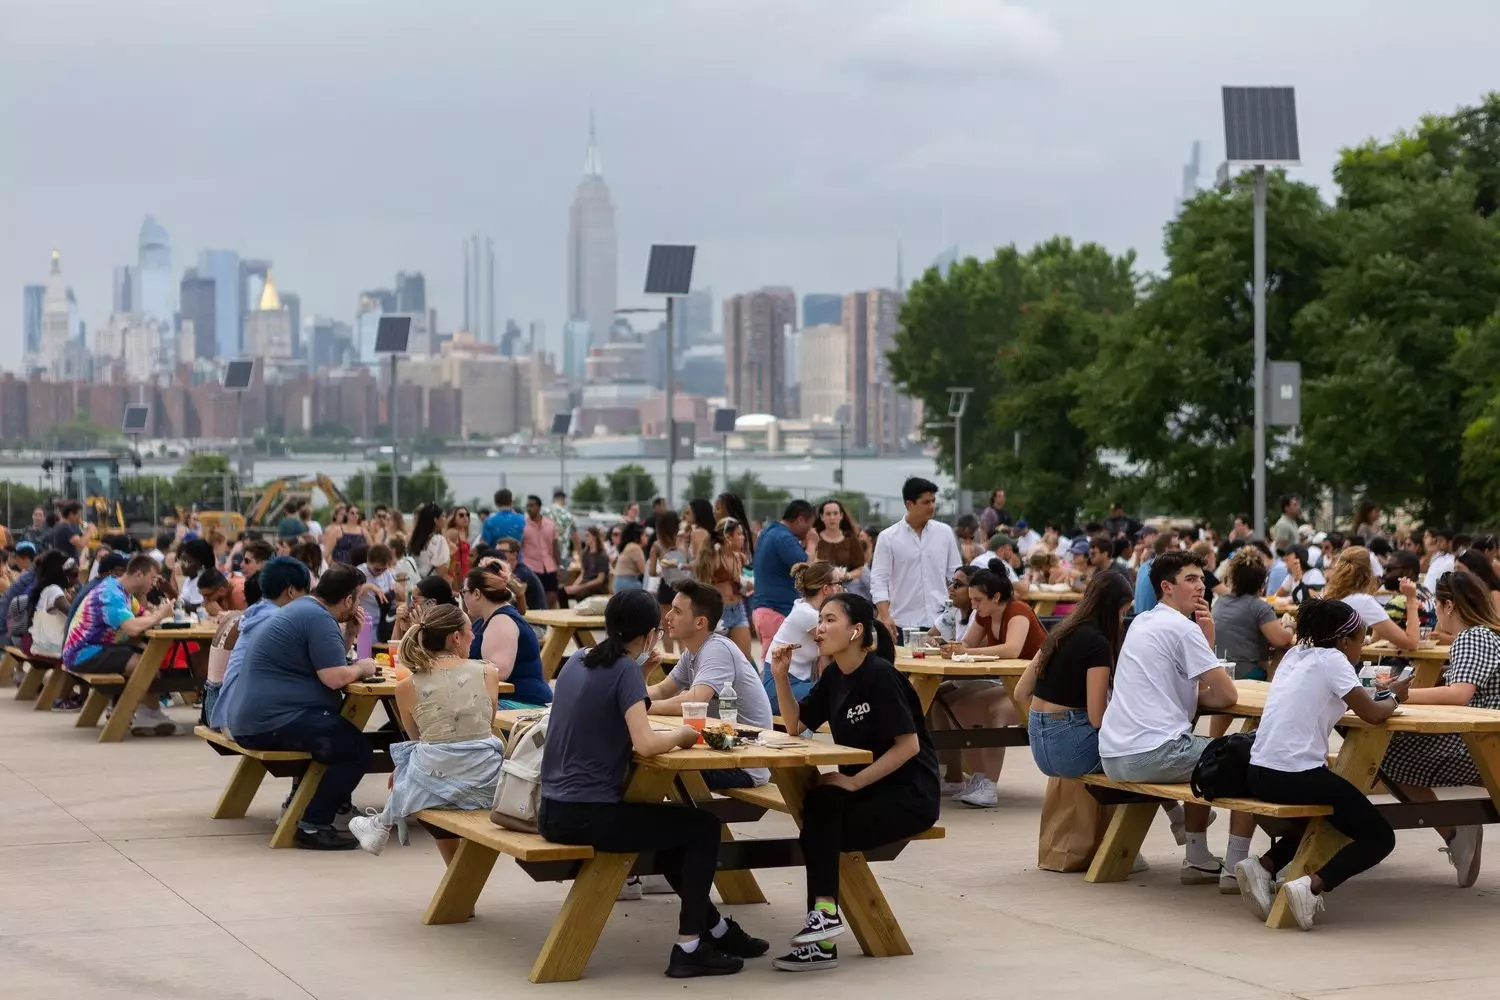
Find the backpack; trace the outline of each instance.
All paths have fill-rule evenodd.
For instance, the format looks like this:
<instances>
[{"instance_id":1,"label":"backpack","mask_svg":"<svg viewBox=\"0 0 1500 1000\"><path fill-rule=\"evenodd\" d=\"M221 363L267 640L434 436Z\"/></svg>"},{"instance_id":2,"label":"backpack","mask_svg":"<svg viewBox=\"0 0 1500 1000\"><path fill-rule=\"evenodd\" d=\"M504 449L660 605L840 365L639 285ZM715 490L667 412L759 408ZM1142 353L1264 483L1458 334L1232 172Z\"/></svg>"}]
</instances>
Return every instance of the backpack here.
<instances>
[{"instance_id":1,"label":"backpack","mask_svg":"<svg viewBox=\"0 0 1500 1000\"><path fill-rule=\"evenodd\" d=\"M29 593L20 594L13 598L7 610L7 616L6 627L10 644L18 644L21 637L28 632L32 619L30 603L30 597Z\"/></svg>"},{"instance_id":2,"label":"backpack","mask_svg":"<svg viewBox=\"0 0 1500 1000\"><path fill-rule=\"evenodd\" d=\"M537 821L541 798L541 770L546 739L548 715L544 713L533 721L517 723L513 728L505 749L490 816L492 822L504 828L520 832L538 833Z\"/></svg>"},{"instance_id":3,"label":"backpack","mask_svg":"<svg viewBox=\"0 0 1500 1000\"><path fill-rule=\"evenodd\" d=\"M1214 739L1208 744L1194 769L1190 783L1193 794L1207 801L1223 798L1252 798L1248 783L1248 769L1250 765L1250 755L1255 735L1253 731L1226 735Z\"/></svg>"},{"instance_id":4,"label":"backpack","mask_svg":"<svg viewBox=\"0 0 1500 1000\"><path fill-rule=\"evenodd\" d=\"M674 547L659 553L658 560L661 581L669 587L673 587L679 582L693 578L693 573L689 558L686 552L680 548ZM673 567L660 567L660 560L671 560L678 564Z\"/></svg>"}]
</instances>

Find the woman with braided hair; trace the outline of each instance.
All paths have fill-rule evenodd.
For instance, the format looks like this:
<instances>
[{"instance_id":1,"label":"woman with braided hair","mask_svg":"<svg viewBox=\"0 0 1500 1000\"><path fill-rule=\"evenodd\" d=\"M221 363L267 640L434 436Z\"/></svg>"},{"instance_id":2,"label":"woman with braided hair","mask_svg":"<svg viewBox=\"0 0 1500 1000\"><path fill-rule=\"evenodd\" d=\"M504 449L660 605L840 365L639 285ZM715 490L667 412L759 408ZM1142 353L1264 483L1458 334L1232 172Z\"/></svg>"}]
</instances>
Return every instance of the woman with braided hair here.
<instances>
[{"instance_id":1,"label":"woman with braided hair","mask_svg":"<svg viewBox=\"0 0 1500 1000\"><path fill-rule=\"evenodd\" d=\"M416 606L411 622L399 644L399 662L413 673L397 684L395 694L403 728L410 740L392 745L389 752L395 766L389 799L381 813L371 809L351 820L349 828L363 850L379 855L393 826L397 826L401 843L407 843L405 818L425 808L490 809L502 764L503 744L491 731L498 698L499 673L495 666L468 658L473 634L468 616L453 604L433 603ZM444 862L450 862L459 841L438 840Z\"/></svg>"},{"instance_id":2,"label":"woman with braided hair","mask_svg":"<svg viewBox=\"0 0 1500 1000\"><path fill-rule=\"evenodd\" d=\"M1366 793L1327 767L1328 736L1348 709L1372 726L1391 716L1397 703L1392 697L1371 698L1356 673L1367 630L1359 612L1340 600L1305 601L1299 610L1295 645L1282 659L1274 676L1250 754L1249 789L1256 798L1273 803L1332 806L1333 812L1325 820L1350 841L1317 871L1291 880L1282 887L1299 928L1311 930L1316 912L1323 910L1323 894L1382 861L1394 849L1395 839L1391 826L1369 800ZM1262 921L1268 917L1276 894L1275 874L1292 861L1307 826L1301 819L1260 858L1249 857L1235 865L1235 876L1245 903Z\"/></svg>"}]
</instances>

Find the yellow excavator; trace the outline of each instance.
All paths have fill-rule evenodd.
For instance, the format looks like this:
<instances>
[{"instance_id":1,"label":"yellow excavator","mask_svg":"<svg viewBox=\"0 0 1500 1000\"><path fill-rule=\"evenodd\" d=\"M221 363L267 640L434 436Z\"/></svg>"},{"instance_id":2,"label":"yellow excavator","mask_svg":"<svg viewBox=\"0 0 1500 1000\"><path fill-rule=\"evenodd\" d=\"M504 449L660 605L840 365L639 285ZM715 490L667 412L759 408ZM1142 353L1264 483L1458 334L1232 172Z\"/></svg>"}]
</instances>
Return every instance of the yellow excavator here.
<instances>
[{"instance_id":1,"label":"yellow excavator","mask_svg":"<svg viewBox=\"0 0 1500 1000\"><path fill-rule=\"evenodd\" d=\"M282 517L285 504L290 501L310 501L314 490L321 492L330 504L348 503L345 494L327 475L319 474L311 478L288 476L273 480L258 488L247 496L248 504L240 504L236 496L235 506L245 510L198 510L199 521L206 530L217 528L232 538L247 527L258 528L274 528Z\"/></svg>"}]
</instances>

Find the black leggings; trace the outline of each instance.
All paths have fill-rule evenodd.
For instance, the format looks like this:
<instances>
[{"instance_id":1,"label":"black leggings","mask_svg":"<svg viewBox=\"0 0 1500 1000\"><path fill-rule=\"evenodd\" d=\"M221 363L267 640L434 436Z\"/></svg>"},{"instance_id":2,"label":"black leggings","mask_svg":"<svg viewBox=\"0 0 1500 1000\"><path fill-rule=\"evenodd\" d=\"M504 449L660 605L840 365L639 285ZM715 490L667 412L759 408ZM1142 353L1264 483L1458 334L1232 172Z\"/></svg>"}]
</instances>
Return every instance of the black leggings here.
<instances>
[{"instance_id":1,"label":"black leggings","mask_svg":"<svg viewBox=\"0 0 1500 1000\"><path fill-rule=\"evenodd\" d=\"M1395 840L1393 829L1368 798L1352 784L1325 766L1302 772L1287 772L1251 765L1249 769L1249 787L1254 797L1268 802L1299 805L1330 805L1334 812L1325 820L1351 840L1317 872L1325 890L1332 890L1350 878L1375 866L1394 850ZM1307 825L1307 819L1295 820L1290 831L1275 842L1266 856L1278 871L1293 859Z\"/></svg>"},{"instance_id":2,"label":"black leggings","mask_svg":"<svg viewBox=\"0 0 1500 1000\"><path fill-rule=\"evenodd\" d=\"M576 803L543 798L539 814L539 831L549 842L589 846L606 853L654 853L658 866L680 898L679 935L700 935L718 924L720 916L708 897L717 865L721 823L712 813L689 806L649 803Z\"/></svg>"},{"instance_id":3,"label":"black leggings","mask_svg":"<svg viewBox=\"0 0 1500 1000\"><path fill-rule=\"evenodd\" d=\"M938 818L939 806L935 792L929 799L908 786L878 782L854 792L829 785L819 785L809 790L804 800L800 840L807 871L807 904L810 911L816 899L826 897L837 901L839 889L839 856L841 852L863 851L915 836L932 827Z\"/></svg>"}]
</instances>

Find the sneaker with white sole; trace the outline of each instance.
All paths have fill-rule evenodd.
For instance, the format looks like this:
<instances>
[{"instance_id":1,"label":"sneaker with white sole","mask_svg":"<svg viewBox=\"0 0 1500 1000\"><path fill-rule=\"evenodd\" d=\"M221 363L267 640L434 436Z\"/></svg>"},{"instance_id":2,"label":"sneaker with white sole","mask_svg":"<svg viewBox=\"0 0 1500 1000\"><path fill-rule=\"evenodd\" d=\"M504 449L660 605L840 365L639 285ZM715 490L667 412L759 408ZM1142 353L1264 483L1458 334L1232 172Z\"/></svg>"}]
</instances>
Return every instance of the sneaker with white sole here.
<instances>
[{"instance_id":1,"label":"sneaker with white sole","mask_svg":"<svg viewBox=\"0 0 1500 1000\"><path fill-rule=\"evenodd\" d=\"M360 848L373 855L379 855L388 841L391 828L381 823L378 812L372 808L367 808L364 815L353 817L348 824L349 832L355 836L359 843Z\"/></svg>"},{"instance_id":2,"label":"sneaker with white sole","mask_svg":"<svg viewBox=\"0 0 1500 1000\"><path fill-rule=\"evenodd\" d=\"M844 933L846 926L837 912L830 912L815 908L808 912L802 931L792 937L790 943L794 946L813 944L831 939Z\"/></svg>"},{"instance_id":3,"label":"sneaker with white sole","mask_svg":"<svg viewBox=\"0 0 1500 1000\"><path fill-rule=\"evenodd\" d=\"M1184 859L1181 870L1181 884L1186 885L1218 884L1220 877L1224 871L1221 859L1212 856L1209 866L1196 865L1188 860Z\"/></svg>"},{"instance_id":4,"label":"sneaker with white sole","mask_svg":"<svg viewBox=\"0 0 1500 1000\"><path fill-rule=\"evenodd\" d=\"M636 901L642 898L643 890L640 876L628 876L617 897L617 901Z\"/></svg>"},{"instance_id":5,"label":"sneaker with white sole","mask_svg":"<svg viewBox=\"0 0 1500 1000\"><path fill-rule=\"evenodd\" d=\"M1137 853L1132 863L1131 874L1143 873L1150 870L1150 865L1146 858L1141 854Z\"/></svg>"},{"instance_id":6,"label":"sneaker with white sole","mask_svg":"<svg viewBox=\"0 0 1500 1000\"><path fill-rule=\"evenodd\" d=\"M981 774L975 774L973 784L970 789L954 797L954 801L976 808L994 808L998 806L998 792L996 783Z\"/></svg>"},{"instance_id":7,"label":"sneaker with white sole","mask_svg":"<svg viewBox=\"0 0 1500 1000\"><path fill-rule=\"evenodd\" d=\"M1277 888L1270 874L1265 869L1258 858L1251 856L1236 865L1234 875L1238 882L1239 893L1245 901L1247 907L1263 922L1268 918L1273 905Z\"/></svg>"},{"instance_id":8,"label":"sneaker with white sole","mask_svg":"<svg viewBox=\"0 0 1500 1000\"><path fill-rule=\"evenodd\" d=\"M1313 927L1316 914L1324 910L1324 902L1321 894L1313 894L1310 876L1303 876L1286 883L1282 890L1286 895L1289 908L1299 928L1309 932Z\"/></svg>"},{"instance_id":9,"label":"sneaker with white sole","mask_svg":"<svg viewBox=\"0 0 1500 1000\"><path fill-rule=\"evenodd\" d=\"M796 972L811 971L838 968L837 947L824 948L816 943L794 947L790 954L773 959L773 967L778 970Z\"/></svg>"},{"instance_id":10,"label":"sneaker with white sole","mask_svg":"<svg viewBox=\"0 0 1500 1000\"><path fill-rule=\"evenodd\" d=\"M173 736L177 731L176 723L159 707L137 707L132 719L132 723L130 731L133 736Z\"/></svg>"},{"instance_id":11,"label":"sneaker with white sole","mask_svg":"<svg viewBox=\"0 0 1500 1000\"><path fill-rule=\"evenodd\" d=\"M665 875L657 875L645 875L640 877L642 892L647 895L669 895L675 892Z\"/></svg>"},{"instance_id":12,"label":"sneaker with white sole","mask_svg":"<svg viewBox=\"0 0 1500 1000\"><path fill-rule=\"evenodd\" d=\"M944 797L952 797L965 792L969 790L971 786L971 775L963 780L958 782L943 781L941 784L941 795Z\"/></svg>"},{"instance_id":13,"label":"sneaker with white sole","mask_svg":"<svg viewBox=\"0 0 1500 1000\"><path fill-rule=\"evenodd\" d=\"M1454 837L1442 851L1447 854L1450 862L1454 867L1458 886L1467 888L1473 885L1480 871L1483 830L1482 826L1463 826L1455 828Z\"/></svg>"},{"instance_id":14,"label":"sneaker with white sole","mask_svg":"<svg viewBox=\"0 0 1500 1000\"><path fill-rule=\"evenodd\" d=\"M1219 874L1218 884L1219 894L1236 895L1240 893L1240 889L1237 877L1234 871L1226 868Z\"/></svg>"}]
</instances>

